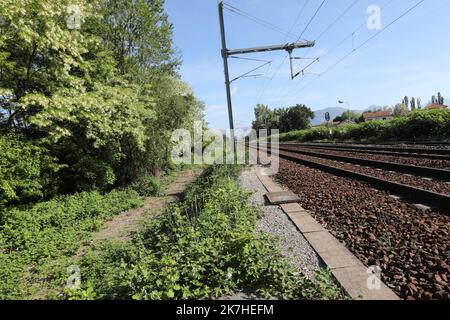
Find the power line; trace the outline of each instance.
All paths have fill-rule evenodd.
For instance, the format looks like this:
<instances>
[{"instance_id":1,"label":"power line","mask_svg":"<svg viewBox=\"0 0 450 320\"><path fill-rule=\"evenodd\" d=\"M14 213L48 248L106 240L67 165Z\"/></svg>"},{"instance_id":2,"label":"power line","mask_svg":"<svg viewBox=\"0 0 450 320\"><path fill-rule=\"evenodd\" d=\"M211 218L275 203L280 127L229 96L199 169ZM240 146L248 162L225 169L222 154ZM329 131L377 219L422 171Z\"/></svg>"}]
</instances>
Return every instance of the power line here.
<instances>
[{"instance_id":1,"label":"power line","mask_svg":"<svg viewBox=\"0 0 450 320\"><path fill-rule=\"evenodd\" d=\"M265 85L262 89L258 95L257 99L257 103L259 103L259 101L265 93L268 88L276 75L277 75L286 60L288 55L286 55L281 63L278 67L274 74L269 79L265 84ZM304 4L301 8L295 20L290 29L290 33L294 29L303 13L310 0L306 0ZM288 39L285 37L284 42ZM269 72L270 68L266 71Z\"/></svg>"},{"instance_id":2,"label":"power line","mask_svg":"<svg viewBox=\"0 0 450 320\"><path fill-rule=\"evenodd\" d=\"M315 40L317 42L338 22L357 4L359 0L355 0L331 23L327 26ZM319 61L319 60L324 58L326 56L322 56L320 59L316 59L304 67L298 74L303 73L311 66ZM294 87L296 85L292 85L285 89L284 89L282 93L277 95L277 97L281 96L282 95L287 91ZM310 47L305 53L305 55L308 54L311 49ZM390 2L394 1L395 0L390 0Z\"/></svg>"},{"instance_id":3,"label":"power line","mask_svg":"<svg viewBox=\"0 0 450 320\"><path fill-rule=\"evenodd\" d=\"M331 54L332 53L344 43L349 39L353 37L357 32L367 25L365 20L361 25L360 25L352 32L348 35L341 41L324 55L321 57L323 58ZM389 0L385 5L381 7L381 9L385 9L386 8L396 0Z\"/></svg>"},{"instance_id":4,"label":"power line","mask_svg":"<svg viewBox=\"0 0 450 320\"><path fill-rule=\"evenodd\" d=\"M316 10L312 17L309 21L304 29L298 38L297 41L301 40L304 34L307 30L322 8L327 0L323 0L322 2ZM265 92L281 69L281 68L285 62L288 56L289 55L286 55L283 60L274 74L270 79L268 83L264 89L262 94L258 97L258 100L260 100Z\"/></svg>"},{"instance_id":5,"label":"power line","mask_svg":"<svg viewBox=\"0 0 450 320\"><path fill-rule=\"evenodd\" d=\"M298 41L302 38L304 34L307 30L313 21L316 17L319 12L320 11L327 0L323 0L322 2L312 17L309 21L308 23L300 35L297 41Z\"/></svg>"},{"instance_id":6,"label":"power line","mask_svg":"<svg viewBox=\"0 0 450 320\"><path fill-rule=\"evenodd\" d=\"M330 29L346 15L360 0L355 0L329 25L325 28L323 32L315 39L317 41L321 39Z\"/></svg>"},{"instance_id":7,"label":"power line","mask_svg":"<svg viewBox=\"0 0 450 320\"><path fill-rule=\"evenodd\" d=\"M224 8L228 10L233 13L246 18L250 20L271 30L281 34L289 38L295 39L295 35L290 32L283 29L267 21L244 11L229 4L224 2Z\"/></svg>"},{"instance_id":8,"label":"power line","mask_svg":"<svg viewBox=\"0 0 450 320\"><path fill-rule=\"evenodd\" d=\"M294 96L297 96L299 92L303 91L304 89L308 87L313 83L317 81L345 60L372 40L377 37L397 22L407 15L424 2L427 0L421 0L411 7L402 14L372 36L366 40L360 45L352 50L327 69L318 75L318 78L317 78L301 88L300 88Z\"/></svg>"},{"instance_id":9,"label":"power line","mask_svg":"<svg viewBox=\"0 0 450 320\"><path fill-rule=\"evenodd\" d=\"M303 72L316 63L320 61L323 61L324 58L328 56L344 44L348 39L353 38L356 33L364 27L366 26L366 20L348 35L343 38L340 42L331 49L329 50L323 55L318 59L314 61L304 68L302 71ZM298 84L294 84L287 88L280 94L276 96L278 97L282 95L286 95L285 93L289 91L292 92L292 89L298 87ZM385 9L386 8L396 0L388 0L381 8L381 9ZM318 80L319 79L315 79L313 82ZM302 83L302 81L299 82ZM353 46L352 49L354 48Z\"/></svg>"}]
</instances>

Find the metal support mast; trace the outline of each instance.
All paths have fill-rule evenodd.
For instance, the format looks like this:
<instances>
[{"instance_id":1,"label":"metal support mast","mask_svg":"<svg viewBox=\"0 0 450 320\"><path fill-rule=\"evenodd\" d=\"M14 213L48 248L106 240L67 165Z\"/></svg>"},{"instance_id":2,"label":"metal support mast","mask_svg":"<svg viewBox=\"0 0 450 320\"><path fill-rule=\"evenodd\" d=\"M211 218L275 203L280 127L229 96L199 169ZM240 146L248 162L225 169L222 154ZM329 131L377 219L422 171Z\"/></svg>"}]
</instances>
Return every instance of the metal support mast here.
<instances>
[{"instance_id":1,"label":"metal support mast","mask_svg":"<svg viewBox=\"0 0 450 320\"><path fill-rule=\"evenodd\" d=\"M295 78L294 73L292 62L292 53L294 49L301 48L307 48L316 46L314 41L308 41L267 46L239 49L229 50L227 49L225 29L223 10L224 8L223 0L219 0L218 3L220 25L222 45L222 54L224 66L225 81L227 98L228 110L230 127L231 131L231 138L234 139L233 134L234 127L232 105L230 83L231 85L229 74L228 58L231 56L243 54L265 52L271 51L284 50L288 52L290 57L291 65L291 79Z\"/></svg>"},{"instance_id":2,"label":"metal support mast","mask_svg":"<svg viewBox=\"0 0 450 320\"><path fill-rule=\"evenodd\" d=\"M224 66L224 70L226 90L228 109L229 120L229 124L231 132L231 137L234 141L234 132L233 134L234 127L233 114L231 96L230 80L229 75L228 58L226 41L225 30L224 18L223 11L223 0L220 0L218 5L219 9L219 16L221 33L222 49L222 54Z\"/></svg>"}]
</instances>

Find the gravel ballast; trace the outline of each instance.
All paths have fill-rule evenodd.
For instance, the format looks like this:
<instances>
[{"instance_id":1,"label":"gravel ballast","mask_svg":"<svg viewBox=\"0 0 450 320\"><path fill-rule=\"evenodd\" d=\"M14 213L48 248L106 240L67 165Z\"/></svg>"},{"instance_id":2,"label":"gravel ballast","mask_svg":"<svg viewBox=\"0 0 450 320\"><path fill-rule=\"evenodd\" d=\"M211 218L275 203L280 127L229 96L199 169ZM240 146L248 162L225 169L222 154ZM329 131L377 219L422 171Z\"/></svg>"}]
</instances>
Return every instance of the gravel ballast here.
<instances>
[{"instance_id":1,"label":"gravel ballast","mask_svg":"<svg viewBox=\"0 0 450 320\"><path fill-rule=\"evenodd\" d=\"M267 191L256 175L255 167L242 173L238 180L240 187L246 190L254 192L250 199L251 204L262 212L262 216L258 222L258 230L266 232L280 239L280 248L283 255L290 262L303 274L310 279L314 279L315 272L321 270L321 263L316 253L297 228L279 206L266 205L265 195Z\"/></svg>"},{"instance_id":2,"label":"gravel ballast","mask_svg":"<svg viewBox=\"0 0 450 320\"><path fill-rule=\"evenodd\" d=\"M340 241L345 243L348 249L366 266L379 266L381 270L381 277L384 283L404 299L450 299L450 288L449 284L450 274L450 219L448 212L435 209L420 209L412 203L391 197L384 191L373 189L369 184L348 178L337 176L281 159L279 172L275 179L300 196L300 202L303 208L311 211L313 216Z\"/></svg>"}]
</instances>

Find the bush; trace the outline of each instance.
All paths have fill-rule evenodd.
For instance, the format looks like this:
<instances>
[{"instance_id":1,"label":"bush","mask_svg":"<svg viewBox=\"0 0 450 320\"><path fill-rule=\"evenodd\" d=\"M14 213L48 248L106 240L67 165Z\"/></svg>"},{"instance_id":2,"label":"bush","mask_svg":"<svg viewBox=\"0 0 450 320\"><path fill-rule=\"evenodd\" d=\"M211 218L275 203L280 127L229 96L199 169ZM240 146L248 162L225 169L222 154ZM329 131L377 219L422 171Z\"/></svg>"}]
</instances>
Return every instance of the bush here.
<instances>
[{"instance_id":1,"label":"bush","mask_svg":"<svg viewBox=\"0 0 450 320\"><path fill-rule=\"evenodd\" d=\"M212 166L193 184L189 187L183 201L170 207L157 219L151 220L130 245L107 246L97 254L87 255L81 263L82 273L88 277L82 290L93 288L98 297L110 299L122 298L145 299L208 299L232 293L237 289L250 289L265 297L296 298L335 298L339 296L339 289L323 280L331 281L329 276L318 277L318 283L313 283L295 273L294 269L281 255L271 236L256 231L257 213L248 201L249 193L243 191L238 187L235 178L239 170L236 166Z\"/></svg>"},{"instance_id":2,"label":"bush","mask_svg":"<svg viewBox=\"0 0 450 320\"><path fill-rule=\"evenodd\" d=\"M434 139L438 140L443 139L450 138L450 110L423 110L411 113L407 117L395 119L391 124L389 129L386 133L387 138L395 138L403 140L414 139Z\"/></svg>"},{"instance_id":3,"label":"bush","mask_svg":"<svg viewBox=\"0 0 450 320\"><path fill-rule=\"evenodd\" d=\"M3 244L3 249L9 252L22 252L31 261L51 258L72 253L77 249L81 239L85 239L91 233L98 230L104 221L123 211L141 204L136 193L129 190L121 190L102 195L97 192L81 193L70 196L61 196L50 201L37 204L28 209L13 208L9 210L5 210L0 218L0 232Z\"/></svg>"},{"instance_id":4,"label":"bush","mask_svg":"<svg viewBox=\"0 0 450 320\"><path fill-rule=\"evenodd\" d=\"M23 284L25 269L32 267L37 268L54 259L73 255L80 246L83 240L87 239L93 232L99 230L103 223L117 214L131 208L141 205L137 193L131 190L115 190L105 195L95 192L88 192L67 196L61 196L49 201L36 204L28 208L15 208L3 211L0 216L0 279L7 279L0 282L0 299L6 298L10 299L22 297Z\"/></svg>"},{"instance_id":5,"label":"bush","mask_svg":"<svg viewBox=\"0 0 450 320\"><path fill-rule=\"evenodd\" d=\"M132 184L131 188L135 191L141 196L155 196L159 194L162 188L161 183L155 178L154 177L149 175L145 175Z\"/></svg>"},{"instance_id":6,"label":"bush","mask_svg":"<svg viewBox=\"0 0 450 320\"><path fill-rule=\"evenodd\" d=\"M10 135L5 136L0 136L0 206L9 204L14 201L19 202L28 200L41 198L52 193L53 190L51 178L53 174L59 167L54 163L54 159L47 155L47 150Z\"/></svg>"},{"instance_id":7,"label":"bush","mask_svg":"<svg viewBox=\"0 0 450 320\"><path fill-rule=\"evenodd\" d=\"M373 121L356 124L351 124L333 128L333 132L332 139L340 141L351 140L372 140L376 141L387 140L409 140L413 141L417 139L434 140L442 140L450 138L450 110L418 110L409 114L405 117L399 117L390 122L384 121ZM301 142L307 142L328 139L328 129L324 127L318 128L312 128L305 130L289 132L280 135L280 142L294 141Z\"/></svg>"}]
</instances>

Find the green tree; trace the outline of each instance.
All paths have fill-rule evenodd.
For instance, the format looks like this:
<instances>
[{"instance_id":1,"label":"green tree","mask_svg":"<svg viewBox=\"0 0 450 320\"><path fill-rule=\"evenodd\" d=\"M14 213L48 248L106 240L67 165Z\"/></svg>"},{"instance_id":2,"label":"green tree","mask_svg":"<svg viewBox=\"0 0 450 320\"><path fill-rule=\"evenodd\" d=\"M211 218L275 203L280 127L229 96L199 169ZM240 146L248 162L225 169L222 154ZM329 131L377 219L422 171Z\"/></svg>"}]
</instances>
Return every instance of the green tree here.
<instances>
[{"instance_id":1,"label":"green tree","mask_svg":"<svg viewBox=\"0 0 450 320\"><path fill-rule=\"evenodd\" d=\"M342 116L337 116L334 120L333 118L333 122L341 122L345 121L344 117L341 115Z\"/></svg>"},{"instance_id":2,"label":"green tree","mask_svg":"<svg viewBox=\"0 0 450 320\"><path fill-rule=\"evenodd\" d=\"M280 132L286 132L305 129L309 127L311 121L314 117L314 113L311 109L304 105L298 105L289 108L281 115L280 119L279 128Z\"/></svg>"},{"instance_id":3,"label":"green tree","mask_svg":"<svg viewBox=\"0 0 450 320\"><path fill-rule=\"evenodd\" d=\"M348 120L352 121L358 119L361 115L361 114L351 110L343 112L342 116L343 121L348 121Z\"/></svg>"},{"instance_id":4,"label":"green tree","mask_svg":"<svg viewBox=\"0 0 450 320\"><path fill-rule=\"evenodd\" d=\"M405 108L409 108L409 100L408 96L405 96L403 100L403 104L407 107Z\"/></svg>"},{"instance_id":5,"label":"green tree","mask_svg":"<svg viewBox=\"0 0 450 320\"><path fill-rule=\"evenodd\" d=\"M393 112L394 117L402 117L407 115L409 111L408 107L404 104L398 104L396 105L395 106Z\"/></svg>"},{"instance_id":6,"label":"green tree","mask_svg":"<svg viewBox=\"0 0 450 320\"><path fill-rule=\"evenodd\" d=\"M444 97L440 94L442 93L438 92L437 97L437 103L443 105L444 103Z\"/></svg>"},{"instance_id":7,"label":"green tree","mask_svg":"<svg viewBox=\"0 0 450 320\"><path fill-rule=\"evenodd\" d=\"M78 0L74 3L66 0L2 0L0 11L0 128L3 132L15 131L23 134L34 143L45 146L64 168L60 172L64 184L60 189L66 192L96 188L103 189L132 182L143 172L154 171L169 165L169 139L171 131L182 126L190 127L195 119L202 120L203 104L195 98L189 87L181 81L176 72L179 60L172 46L172 27L164 13L163 0L146 1L142 0ZM72 29L67 25L68 5L77 4L81 12L81 29Z\"/></svg>"},{"instance_id":8,"label":"green tree","mask_svg":"<svg viewBox=\"0 0 450 320\"><path fill-rule=\"evenodd\" d=\"M0 163L0 206L8 204L14 201L19 202L32 199L39 199L53 194L55 190L52 179L54 175L60 166L56 165L54 159L48 155L48 150L34 145L20 137L10 134L0 136L0 148L1 152Z\"/></svg>"},{"instance_id":9,"label":"green tree","mask_svg":"<svg viewBox=\"0 0 450 320\"><path fill-rule=\"evenodd\" d=\"M274 112L267 106L262 104L257 104L255 108L254 109L255 121L253 121L252 126L253 129L256 130L264 129L268 129L272 128L273 122L272 124L273 116Z\"/></svg>"},{"instance_id":10,"label":"green tree","mask_svg":"<svg viewBox=\"0 0 450 320\"><path fill-rule=\"evenodd\" d=\"M411 107L411 111L415 111L416 109L416 99L413 97L410 102Z\"/></svg>"},{"instance_id":11,"label":"green tree","mask_svg":"<svg viewBox=\"0 0 450 320\"><path fill-rule=\"evenodd\" d=\"M145 79L152 77L157 74L155 71L169 72L174 76L176 67L180 64L179 56L175 54L172 41L173 27L169 21L167 15L164 10L164 0L106 0L102 1L101 10L102 18L100 28L102 38L106 40L108 46L114 53L115 58L118 63L118 67L122 74L131 74L134 78L138 75Z\"/></svg>"}]
</instances>

